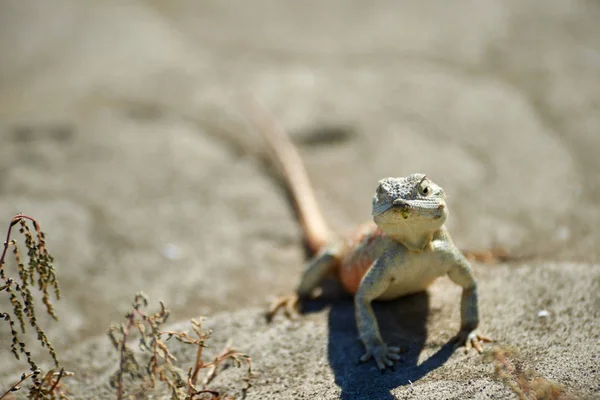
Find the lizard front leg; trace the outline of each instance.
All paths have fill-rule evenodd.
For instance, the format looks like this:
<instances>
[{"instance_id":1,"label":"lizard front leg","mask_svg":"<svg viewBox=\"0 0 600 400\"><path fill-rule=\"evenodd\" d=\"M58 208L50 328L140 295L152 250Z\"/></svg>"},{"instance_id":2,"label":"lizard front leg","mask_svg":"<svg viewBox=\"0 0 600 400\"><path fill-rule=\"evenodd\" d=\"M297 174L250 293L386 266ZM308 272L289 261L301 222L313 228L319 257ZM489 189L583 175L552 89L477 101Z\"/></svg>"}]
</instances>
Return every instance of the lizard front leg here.
<instances>
[{"instance_id":1,"label":"lizard front leg","mask_svg":"<svg viewBox=\"0 0 600 400\"><path fill-rule=\"evenodd\" d=\"M393 275L393 267L395 263L394 257L390 254L384 253L369 270L362 279L360 286L355 296L355 309L357 326L360 338L365 347L365 353L359 361L364 362L373 357L379 369L383 370L387 367L393 367L393 362L400 359L399 353L401 348L395 347L389 347L383 340L381 336L375 314L372 307L371 302L383 294L395 278Z\"/></svg>"},{"instance_id":2,"label":"lizard front leg","mask_svg":"<svg viewBox=\"0 0 600 400\"><path fill-rule=\"evenodd\" d=\"M457 345L465 345L466 352L473 346L480 354L482 351L481 343L491 341L491 339L481 335L476 331L479 324L478 301L477 285L468 262L462 254L457 250L454 255L456 261L447 274L451 280L459 285L464 289L461 298L461 329L456 338Z\"/></svg>"}]
</instances>

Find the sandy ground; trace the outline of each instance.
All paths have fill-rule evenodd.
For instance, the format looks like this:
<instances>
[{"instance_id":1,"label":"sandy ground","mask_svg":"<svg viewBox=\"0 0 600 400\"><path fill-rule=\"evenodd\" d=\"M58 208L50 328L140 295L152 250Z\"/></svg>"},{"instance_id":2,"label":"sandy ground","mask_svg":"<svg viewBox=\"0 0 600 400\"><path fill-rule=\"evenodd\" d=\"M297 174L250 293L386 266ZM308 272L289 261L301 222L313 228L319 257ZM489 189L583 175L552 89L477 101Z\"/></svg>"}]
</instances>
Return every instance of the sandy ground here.
<instances>
[{"instance_id":1,"label":"sandy ground","mask_svg":"<svg viewBox=\"0 0 600 400\"><path fill-rule=\"evenodd\" d=\"M104 333L110 323L121 320L136 292L143 289L155 303L162 299L172 310L172 323L204 315L214 331L213 355L230 337L236 347L252 356L257 377L245 396L249 399L515 398L511 382L495 374L492 351L483 356L451 351L446 344L458 329L460 290L443 278L428 293L376 306L385 338L406 348L404 363L382 376L370 364L356 365L362 350L357 340L350 299L322 302L300 322L278 319L268 326L260 315L268 299L293 289L303 266L302 235L278 182L260 160L263 145L241 108L243 94L252 93L280 120L300 149L329 223L340 232L369 218L371 196L378 178L424 172L449 192L450 229L457 244L466 249L501 245L527 261L474 268L480 283L482 330L497 339L496 348L517 349L509 359L519 369L564 386L567 397L600 398L600 233L600 133L600 4L592 1L418 1L253 1L130 1L2 0L0 8L0 211L6 221L18 211L39 217L55 257L63 298L56 306L61 323L39 317L66 366L77 373L68 384L76 398L115 398L107 382L116 365ZM0 389L27 367L12 360L8 325L0 325ZM240 397L242 370L227 369L213 382L215 387ZM0 310L10 307L6 298L0 298ZM193 357L181 350L182 363Z\"/></svg>"}]
</instances>

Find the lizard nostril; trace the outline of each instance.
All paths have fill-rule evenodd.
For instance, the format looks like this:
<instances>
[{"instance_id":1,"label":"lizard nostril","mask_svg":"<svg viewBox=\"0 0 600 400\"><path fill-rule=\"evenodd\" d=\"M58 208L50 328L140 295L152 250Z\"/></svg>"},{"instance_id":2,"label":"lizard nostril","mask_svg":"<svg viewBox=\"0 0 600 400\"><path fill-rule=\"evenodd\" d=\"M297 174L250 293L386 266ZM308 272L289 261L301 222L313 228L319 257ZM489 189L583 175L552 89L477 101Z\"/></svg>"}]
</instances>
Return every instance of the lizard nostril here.
<instances>
[{"instance_id":1,"label":"lizard nostril","mask_svg":"<svg viewBox=\"0 0 600 400\"><path fill-rule=\"evenodd\" d=\"M392 204L397 207L404 209L408 209L410 206L410 204L406 201L403 199L395 199Z\"/></svg>"}]
</instances>

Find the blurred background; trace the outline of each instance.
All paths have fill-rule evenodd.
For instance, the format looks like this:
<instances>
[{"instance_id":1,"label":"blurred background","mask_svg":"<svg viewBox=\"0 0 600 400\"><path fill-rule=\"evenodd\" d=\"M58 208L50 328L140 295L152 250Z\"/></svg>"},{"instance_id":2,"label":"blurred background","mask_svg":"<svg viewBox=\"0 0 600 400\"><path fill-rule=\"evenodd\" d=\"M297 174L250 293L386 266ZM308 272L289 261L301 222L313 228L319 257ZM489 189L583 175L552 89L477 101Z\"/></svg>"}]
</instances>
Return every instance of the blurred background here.
<instances>
[{"instance_id":1,"label":"blurred background","mask_svg":"<svg viewBox=\"0 0 600 400\"><path fill-rule=\"evenodd\" d=\"M139 289L173 308L173 320L266 304L268 297L294 288L303 260L301 234L292 211L272 172L260 162L263 145L243 108L243 96L250 93L277 117L299 147L329 223L340 232L370 218L370 200L378 178L424 172L447 190L451 213L449 223L455 242L462 248L504 247L515 254L557 261L597 262L600 215L600 4L596 1L369 1L185 1L0 0L0 218L7 223L17 211L38 217L54 255L63 298L56 306L61 325L40 318L57 350L104 333L110 322L120 319ZM8 359L9 328L0 324L0 360ZM14 371L14 362L0 364L0 374ZM0 308L8 307L8 300L0 297Z\"/></svg>"}]
</instances>

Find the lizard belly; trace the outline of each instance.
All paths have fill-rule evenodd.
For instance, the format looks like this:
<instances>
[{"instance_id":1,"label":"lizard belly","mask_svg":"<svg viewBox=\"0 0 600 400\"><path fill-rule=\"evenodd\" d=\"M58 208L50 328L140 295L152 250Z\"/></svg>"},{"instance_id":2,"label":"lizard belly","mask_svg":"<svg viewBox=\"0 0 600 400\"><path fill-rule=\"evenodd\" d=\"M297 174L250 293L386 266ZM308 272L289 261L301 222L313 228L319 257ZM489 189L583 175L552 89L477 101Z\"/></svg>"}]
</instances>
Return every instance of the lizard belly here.
<instances>
[{"instance_id":1,"label":"lizard belly","mask_svg":"<svg viewBox=\"0 0 600 400\"><path fill-rule=\"evenodd\" d=\"M406 295L423 291L437 278L448 273L445 265L436 253L431 251L426 251L419 253L410 252L404 248L407 256L401 264L395 266L394 279L386 290L378 299L385 300L391 300ZM364 276L382 254L387 246L399 246L392 242L378 231L371 231L362 237L358 244L354 241L352 251L345 255L341 260L338 273L339 280L346 291L351 294L355 294L358 290Z\"/></svg>"},{"instance_id":2,"label":"lizard belly","mask_svg":"<svg viewBox=\"0 0 600 400\"><path fill-rule=\"evenodd\" d=\"M433 253L429 252L425 252L419 254L409 253L406 260L400 265L396 266L396 276L387 289L378 299L385 300L391 300L406 295L424 291L439 277L447 274L447 269Z\"/></svg>"}]
</instances>

